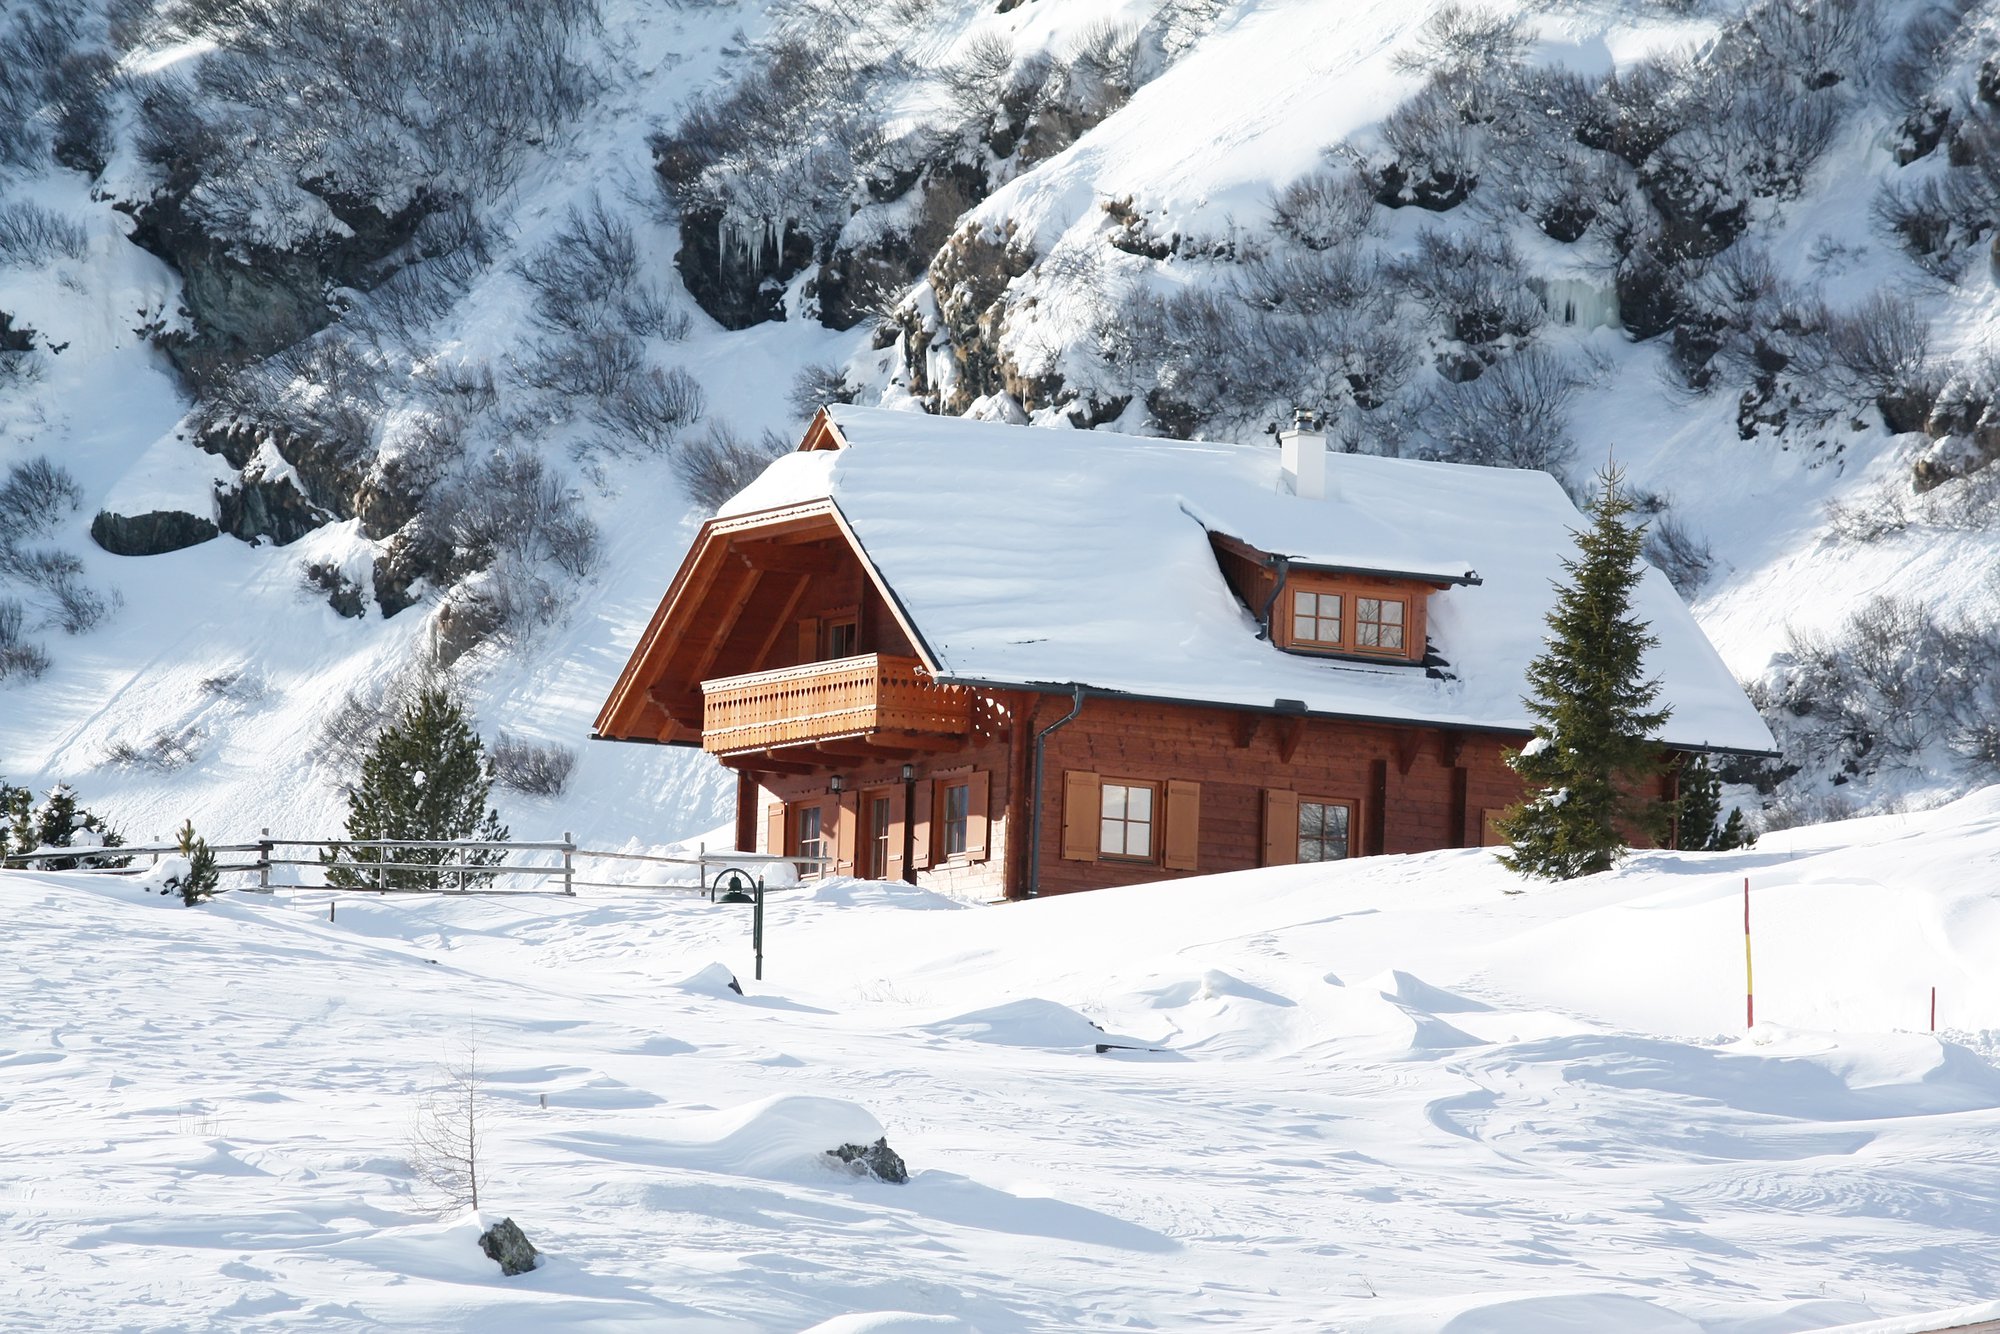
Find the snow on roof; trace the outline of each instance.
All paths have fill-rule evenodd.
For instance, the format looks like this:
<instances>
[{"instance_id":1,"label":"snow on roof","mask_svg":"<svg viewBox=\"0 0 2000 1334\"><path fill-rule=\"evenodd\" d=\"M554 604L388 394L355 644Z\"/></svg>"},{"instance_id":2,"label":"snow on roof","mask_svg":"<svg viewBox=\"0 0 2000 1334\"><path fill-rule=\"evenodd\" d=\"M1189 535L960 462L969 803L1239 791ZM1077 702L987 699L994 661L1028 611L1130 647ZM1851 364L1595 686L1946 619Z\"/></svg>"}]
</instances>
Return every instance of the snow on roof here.
<instances>
[{"instance_id":1,"label":"snow on roof","mask_svg":"<svg viewBox=\"0 0 2000 1334\"><path fill-rule=\"evenodd\" d=\"M839 405L829 410L848 448L785 456L724 511L731 514L823 497L833 500L946 680L1101 689L1155 697L1269 708L1284 700L1302 701L1310 713L1526 732L1526 668L1543 647L1546 615L1582 517L1554 479L1543 473L1337 454L1329 458L1327 499L1304 500L1283 489L1276 447L1187 442L1012 426ZM1447 664L1445 680L1420 667L1289 655L1257 637L1257 621L1226 585L1208 539L1210 530L1310 563L1458 580L1474 570L1483 582L1439 591L1429 597L1430 640ZM1660 642L1646 660L1674 711L1659 739L1678 746L1773 751L1770 733L1664 576L1649 568L1634 598Z\"/></svg>"}]
</instances>

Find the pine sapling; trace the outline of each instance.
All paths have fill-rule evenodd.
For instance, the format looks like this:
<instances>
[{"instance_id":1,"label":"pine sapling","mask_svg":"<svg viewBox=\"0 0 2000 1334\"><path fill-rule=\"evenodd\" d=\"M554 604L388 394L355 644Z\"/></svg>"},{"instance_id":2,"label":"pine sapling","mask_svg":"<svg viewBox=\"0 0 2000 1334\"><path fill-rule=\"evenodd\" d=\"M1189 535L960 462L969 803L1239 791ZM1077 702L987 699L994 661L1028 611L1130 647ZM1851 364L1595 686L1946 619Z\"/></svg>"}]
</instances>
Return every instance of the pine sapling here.
<instances>
[{"instance_id":1,"label":"pine sapling","mask_svg":"<svg viewBox=\"0 0 2000 1334\"><path fill-rule=\"evenodd\" d=\"M193 906L213 896L219 886L219 871L216 856L204 839L195 835L191 820L186 820L177 834L179 851L187 866L178 879L169 881L170 888L177 889L186 905Z\"/></svg>"}]
</instances>

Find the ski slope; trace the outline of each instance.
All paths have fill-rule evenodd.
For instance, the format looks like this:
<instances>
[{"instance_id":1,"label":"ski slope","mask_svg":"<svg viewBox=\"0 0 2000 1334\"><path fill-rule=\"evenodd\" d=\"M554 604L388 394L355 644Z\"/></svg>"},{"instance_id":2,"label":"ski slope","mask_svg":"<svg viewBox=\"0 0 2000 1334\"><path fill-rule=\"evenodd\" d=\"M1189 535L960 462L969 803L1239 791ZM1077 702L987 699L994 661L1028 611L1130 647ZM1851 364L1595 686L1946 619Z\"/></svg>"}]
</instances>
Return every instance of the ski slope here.
<instances>
[{"instance_id":1,"label":"ski slope","mask_svg":"<svg viewBox=\"0 0 2000 1334\"><path fill-rule=\"evenodd\" d=\"M303 886L188 909L129 883L17 872L0 876L11 925L0 937L0 1098L10 1113L0 1156L0 1233L12 1258L1 1328L68 1329L1056 1331L1078 1329L1799 1331L1986 1301L2000 1288L2000 983L1990 965L2000 941L2000 789L1937 810L1779 832L1745 853L1641 855L1605 877L1526 890L1478 850L1238 873L1006 906L967 905L906 886L840 881L772 891L765 981L752 980L746 914L672 889L581 890L578 897L338 899ZM508 1280L475 1249L476 1219L437 1215L410 1175L405 1147L418 1101L473 1046L484 1082L485 1219L513 1216L546 1255L536 1273ZM880 1129L911 1167L902 1187L846 1174L818 1151ZM1743 879L1750 879L1759 1024L1744 1031Z\"/></svg>"}]
</instances>

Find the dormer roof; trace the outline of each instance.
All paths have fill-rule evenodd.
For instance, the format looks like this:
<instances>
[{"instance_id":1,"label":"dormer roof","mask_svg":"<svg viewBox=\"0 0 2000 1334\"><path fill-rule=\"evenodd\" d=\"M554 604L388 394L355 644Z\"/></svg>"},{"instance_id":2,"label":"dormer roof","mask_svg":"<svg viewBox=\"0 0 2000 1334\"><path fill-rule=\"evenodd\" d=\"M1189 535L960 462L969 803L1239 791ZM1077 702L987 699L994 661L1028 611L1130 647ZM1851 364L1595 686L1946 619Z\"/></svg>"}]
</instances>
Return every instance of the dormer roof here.
<instances>
[{"instance_id":1,"label":"dormer roof","mask_svg":"<svg viewBox=\"0 0 2000 1334\"><path fill-rule=\"evenodd\" d=\"M1308 501L1287 492L1275 448L1032 428L837 405L816 417L803 450L783 457L722 510L729 522L811 501L830 501L878 585L890 593L928 666L946 683L1094 690L1234 707L1285 708L1356 719L1526 733L1526 668L1543 647L1546 614L1584 519L1555 480L1544 473L1338 454L1328 458L1327 498ZM1447 672L1403 664L1313 659L1277 651L1223 578L1210 537L1216 534L1303 566L1428 583L1429 637ZM1664 576L1649 569L1635 593L1636 610L1661 641L1646 660L1673 712L1658 740L1680 748L1769 753L1769 731Z\"/></svg>"}]
</instances>

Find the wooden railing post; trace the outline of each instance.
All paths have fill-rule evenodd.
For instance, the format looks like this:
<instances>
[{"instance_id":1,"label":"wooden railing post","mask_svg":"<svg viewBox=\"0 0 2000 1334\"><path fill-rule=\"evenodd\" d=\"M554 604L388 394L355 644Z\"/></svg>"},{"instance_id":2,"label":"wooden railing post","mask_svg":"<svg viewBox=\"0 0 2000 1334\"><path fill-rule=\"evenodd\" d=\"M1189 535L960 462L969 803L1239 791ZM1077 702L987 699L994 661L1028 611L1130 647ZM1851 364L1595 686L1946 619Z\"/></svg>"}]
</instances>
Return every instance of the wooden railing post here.
<instances>
[{"instance_id":1,"label":"wooden railing post","mask_svg":"<svg viewBox=\"0 0 2000 1334\"><path fill-rule=\"evenodd\" d=\"M263 827L258 845L259 892L271 893L271 860L274 848L268 827Z\"/></svg>"},{"instance_id":2,"label":"wooden railing post","mask_svg":"<svg viewBox=\"0 0 2000 1334\"><path fill-rule=\"evenodd\" d=\"M574 881L574 857L575 847L572 831L564 831L562 857L564 892L567 896L575 896Z\"/></svg>"}]
</instances>

